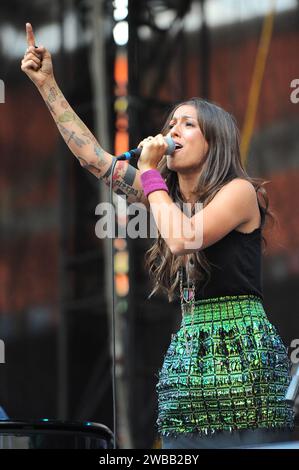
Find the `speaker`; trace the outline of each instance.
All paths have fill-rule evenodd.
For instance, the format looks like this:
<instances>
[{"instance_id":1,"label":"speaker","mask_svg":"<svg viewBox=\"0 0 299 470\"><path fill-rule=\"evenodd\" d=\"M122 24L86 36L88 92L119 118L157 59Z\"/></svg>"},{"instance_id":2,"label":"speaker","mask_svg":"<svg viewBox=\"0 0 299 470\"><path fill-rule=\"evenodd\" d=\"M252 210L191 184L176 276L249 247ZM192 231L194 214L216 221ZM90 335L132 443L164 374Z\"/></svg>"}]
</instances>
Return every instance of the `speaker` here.
<instances>
[{"instance_id":1,"label":"speaker","mask_svg":"<svg viewBox=\"0 0 299 470\"><path fill-rule=\"evenodd\" d=\"M23 422L25 421L16 421L6 420L0 421L0 449L113 449L113 433L109 428L102 424L90 422L83 422L83 423L42 419L42 420Z\"/></svg>"},{"instance_id":2,"label":"speaker","mask_svg":"<svg viewBox=\"0 0 299 470\"><path fill-rule=\"evenodd\" d=\"M247 446L237 447L240 449L299 449L299 441L287 441L285 442L280 442L265 444L253 446Z\"/></svg>"}]
</instances>

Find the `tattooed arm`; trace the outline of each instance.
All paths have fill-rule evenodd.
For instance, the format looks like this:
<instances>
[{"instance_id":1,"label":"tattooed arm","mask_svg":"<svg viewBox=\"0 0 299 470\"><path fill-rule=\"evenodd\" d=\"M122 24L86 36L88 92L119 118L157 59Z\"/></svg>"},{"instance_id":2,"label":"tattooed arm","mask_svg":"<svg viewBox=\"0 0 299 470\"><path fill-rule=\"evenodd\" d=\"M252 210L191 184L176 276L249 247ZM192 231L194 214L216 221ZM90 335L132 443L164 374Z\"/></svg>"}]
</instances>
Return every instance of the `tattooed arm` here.
<instances>
[{"instance_id":1,"label":"tattooed arm","mask_svg":"<svg viewBox=\"0 0 299 470\"><path fill-rule=\"evenodd\" d=\"M102 149L100 145L93 135L76 114L66 100L55 81L50 82L38 88L63 138L68 146L83 168L88 170L108 185L110 184L112 164L113 156ZM113 177L113 189L117 194L126 196L128 202L142 202L148 205L147 199L144 195L140 180L140 171L125 161L119 161L116 165Z\"/></svg>"},{"instance_id":2,"label":"tattooed arm","mask_svg":"<svg viewBox=\"0 0 299 470\"><path fill-rule=\"evenodd\" d=\"M54 76L51 55L43 46L36 47L32 26L27 22L26 27L28 48L23 58L21 68L36 85L48 108L63 138L71 151L78 160L82 166L88 170L108 185L110 184L113 156L102 149L99 143L93 135L71 107L63 95L56 82ZM115 167L113 178L113 189L118 195L126 196L129 203L138 202L143 202L149 209L149 204L143 192L140 179L140 171L125 161L118 161Z\"/></svg>"}]
</instances>

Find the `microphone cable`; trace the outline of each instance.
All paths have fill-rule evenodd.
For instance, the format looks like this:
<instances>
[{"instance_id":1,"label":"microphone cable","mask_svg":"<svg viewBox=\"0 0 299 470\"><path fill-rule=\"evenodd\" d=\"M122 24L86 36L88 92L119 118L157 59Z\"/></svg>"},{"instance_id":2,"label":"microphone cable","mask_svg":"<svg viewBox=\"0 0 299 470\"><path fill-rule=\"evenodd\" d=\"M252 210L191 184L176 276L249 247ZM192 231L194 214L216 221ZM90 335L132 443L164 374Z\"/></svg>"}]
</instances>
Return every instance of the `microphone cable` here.
<instances>
[{"instance_id":1,"label":"microphone cable","mask_svg":"<svg viewBox=\"0 0 299 470\"><path fill-rule=\"evenodd\" d=\"M111 324L112 332L112 389L113 411L113 445L115 450L116 448L117 417L116 404L116 357L115 324L115 287L114 264L114 237L111 233L110 255L112 270L111 278L112 284L112 320ZM113 183L113 178L115 167L117 162L123 160L127 160L131 158L140 154L142 150L141 148L137 148L119 155L118 157L114 157L112 162L111 169L111 176L109 188L109 193L110 207L114 208L113 199L113 191L112 187ZM171 155L175 151L176 145L175 141L170 137L166 137L165 140L167 142L168 146L166 154ZM112 228L117 226L115 219L112 224ZM114 210L111 217L115 214Z\"/></svg>"},{"instance_id":2,"label":"microphone cable","mask_svg":"<svg viewBox=\"0 0 299 470\"><path fill-rule=\"evenodd\" d=\"M112 301L111 305L112 309L112 320L111 324L112 332L112 389L113 411L113 448L116 449L117 418L116 407L116 352L115 329L115 288L114 281L115 283L114 270L114 235L112 232L111 236L110 251L110 257L112 269L111 271L112 291ZM112 163L109 195L110 203L110 207L114 208L113 199L113 191L112 187L113 181L113 176L116 164L118 160L114 158ZM116 220L112 221L112 231L116 224ZM111 217L113 217L116 212L112 211Z\"/></svg>"}]
</instances>

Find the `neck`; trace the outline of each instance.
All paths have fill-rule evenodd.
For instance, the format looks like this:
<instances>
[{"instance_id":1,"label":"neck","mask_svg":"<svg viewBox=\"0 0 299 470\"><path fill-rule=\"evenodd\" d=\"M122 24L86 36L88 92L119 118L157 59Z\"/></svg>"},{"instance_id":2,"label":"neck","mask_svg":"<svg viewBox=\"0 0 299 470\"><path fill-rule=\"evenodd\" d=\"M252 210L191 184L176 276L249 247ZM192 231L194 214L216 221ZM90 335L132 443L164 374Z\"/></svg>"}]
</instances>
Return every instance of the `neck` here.
<instances>
[{"instance_id":1,"label":"neck","mask_svg":"<svg viewBox=\"0 0 299 470\"><path fill-rule=\"evenodd\" d=\"M178 181L181 195L185 201L190 203L194 203L198 200L197 199L195 192L198 182L198 174L179 174L178 172L177 177L178 175Z\"/></svg>"}]
</instances>

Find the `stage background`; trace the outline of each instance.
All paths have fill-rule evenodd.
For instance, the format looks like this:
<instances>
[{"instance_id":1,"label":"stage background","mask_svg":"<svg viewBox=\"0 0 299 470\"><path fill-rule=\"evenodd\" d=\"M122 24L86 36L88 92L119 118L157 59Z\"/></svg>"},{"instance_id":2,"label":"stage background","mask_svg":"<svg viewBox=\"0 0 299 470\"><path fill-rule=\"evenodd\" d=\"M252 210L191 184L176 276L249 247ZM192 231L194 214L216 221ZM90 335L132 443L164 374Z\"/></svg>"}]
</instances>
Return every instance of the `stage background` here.
<instances>
[{"instance_id":1,"label":"stage background","mask_svg":"<svg viewBox=\"0 0 299 470\"><path fill-rule=\"evenodd\" d=\"M74 0L3 0L0 6L0 42L1 78L5 86L5 102L0 104L0 134L1 156L0 188L1 196L0 229L0 338L5 342L5 364L0 364L0 404L11 418L25 420L43 418L96 421L112 427L111 363L109 341L110 318L107 296L105 243L95 235L96 207L102 200L98 180L80 167L63 142L49 113L38 92L19 67L25 48L25 21L33 23L39 45L43 43L52 53L57 81L76 111L93 132L97 133L96 120L106 119L108 149L113 153L116 133L116 89L115 63L120 54L126 57L128 70L127 101L124 116L128 117L130 146L134 148L142 138L159 132L166 112L172 102L194 96L207 97L234 114L242 131L248 106L248 99L260 37L270 3L264 0L257 2L215 0L197 1L130 1L128 18L129 42L118 45L112 31L116 24L114 2ZM254 130L246 160L248 174L264 178L272 207L278 216L280 227L264 233L268 243L264 258L264 286L265 308L271 321L275 324L291 354L295 349L291 342L299 337L298 313L299 309L299 142L298 137L299 103L291 101L292 81L299 78L299 1L278 1L260 92ZM147 300L151 286L142 260L151 240L126 240L129 257L127 263L128 289L118 296L122 325L121 333L122 353L120 367L127 400L121 402L120 444L137 448L159 446L155 424L157 409L155 386L163 355L180 320L179 303L170 303L160 295ZM94 70L90 50L95 31L91 13L95 3L99 4L105 55L101 78L105 84L105 110L95 106Z\"/></svg>"}]
</instances>

